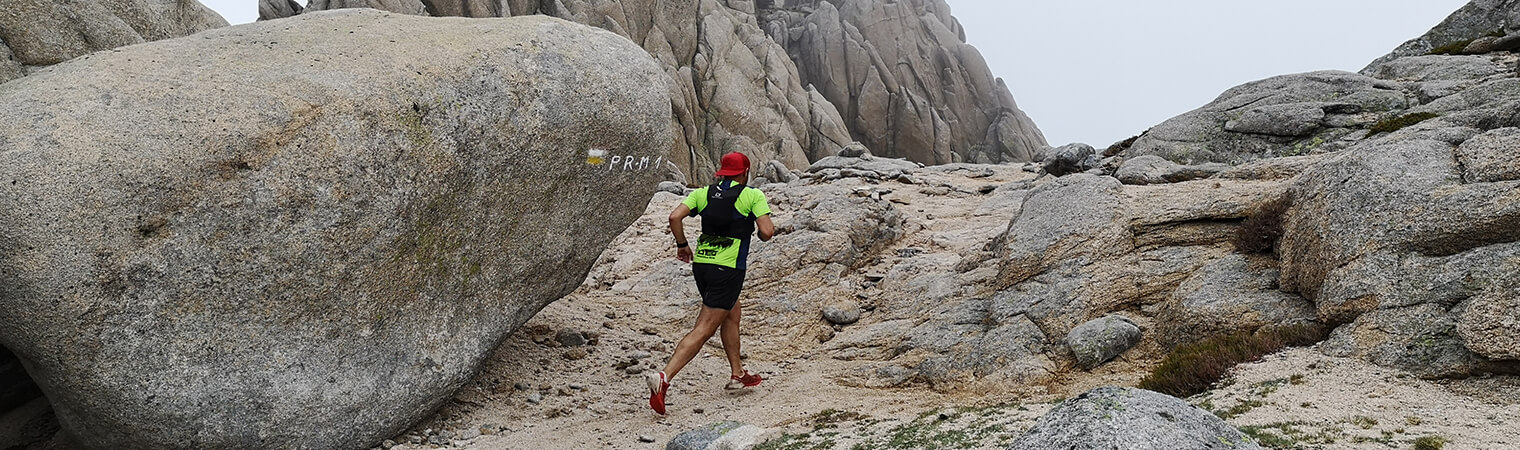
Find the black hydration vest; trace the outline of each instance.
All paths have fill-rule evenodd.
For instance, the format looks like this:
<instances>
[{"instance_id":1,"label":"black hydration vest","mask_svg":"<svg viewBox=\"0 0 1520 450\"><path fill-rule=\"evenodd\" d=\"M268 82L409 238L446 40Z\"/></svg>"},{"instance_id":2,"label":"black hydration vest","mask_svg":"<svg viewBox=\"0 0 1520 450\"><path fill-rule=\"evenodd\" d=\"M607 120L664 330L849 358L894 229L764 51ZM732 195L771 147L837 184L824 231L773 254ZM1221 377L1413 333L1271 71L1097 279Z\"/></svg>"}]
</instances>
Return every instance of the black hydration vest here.
<instances>
[{"instance_id":1,"label":"black hydration vest","mask_svg":"<svg viewBox=\"0 0 1520 450\"><path fill-rule=\"evenodd\" d=\"M702 219L702 234L707 235L719 236L743 240L752 235L755 229L755 218L743 215L738 212L735 205L737 200L742 192L746 187L742 185L732 185L726 190L721 188L720 182L709 187L706 206L698 212Z\"/></svg>"}]
</instances>

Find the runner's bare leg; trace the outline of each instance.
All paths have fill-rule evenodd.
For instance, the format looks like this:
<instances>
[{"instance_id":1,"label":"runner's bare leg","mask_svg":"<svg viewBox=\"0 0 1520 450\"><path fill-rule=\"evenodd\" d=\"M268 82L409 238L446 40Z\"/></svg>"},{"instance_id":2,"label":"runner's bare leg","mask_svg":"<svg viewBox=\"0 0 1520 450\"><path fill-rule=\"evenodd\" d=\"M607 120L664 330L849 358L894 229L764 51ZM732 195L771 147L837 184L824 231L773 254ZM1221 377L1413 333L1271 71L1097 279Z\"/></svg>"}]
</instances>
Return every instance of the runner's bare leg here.
<instances>
[{"instance_id":1,"label":"runner's bare leg","mask_svg":"<svg viewBox=\"0 0 1520 450\"><path fill-rule=\"evenodd\" d=\"M741 306L737 301L732 309L728 313L726 319L722 324L720 336L731 370L731 376L741 376L745 373L741 359L740 342L740 330Z\"/></svg>"},{"instance_id":2,"label":"runner's bare leg","mask_svg":"<svg viewBox=\"0 0 1520 450\"><path fill-rule=\"evenodd\" d=\"M664 371L667 381L673 379L680 370L691 361L698 352L703 344L715 334L730 311L703 306L698 316L696 325L677 345L675 350Z\"/></svg>"}]
</instances>

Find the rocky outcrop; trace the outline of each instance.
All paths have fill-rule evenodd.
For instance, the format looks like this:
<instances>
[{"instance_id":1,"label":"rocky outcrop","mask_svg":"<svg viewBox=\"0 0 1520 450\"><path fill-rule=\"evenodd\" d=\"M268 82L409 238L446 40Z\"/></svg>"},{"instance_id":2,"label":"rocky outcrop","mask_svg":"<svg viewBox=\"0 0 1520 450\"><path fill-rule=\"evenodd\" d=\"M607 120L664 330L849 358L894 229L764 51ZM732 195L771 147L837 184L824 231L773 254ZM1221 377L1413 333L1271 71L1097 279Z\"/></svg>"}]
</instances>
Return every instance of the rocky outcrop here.
<instances>
[{"instance_id":1,"label":"rocky outcrop","mask_svg":"<svg viewBox=\"0 0 1520 450\"><path fill-rule=\"evenodd\" d=\"M1122 155L1126 157L1156 155L1181 164L1212 162L1239 164L1259 159L1336 151L1352 144L1372 125L1418 104L1414 95L1403 90L1400 84L1350 72L1323 71L1274 77L1232 88L1207 105L1159 124L1140 136Z\"/></svg>"},{"instance_id":2,"label":"rocky outcrop","mask_svg":"<svg viewBox=\"0 0 1520 450\"><path fill-rule=\"evenodd\" d=\"M603 28L628 37L660 61L671 80L672 123L677 132L667 154L686 183L704 184L723 153L740 150L758 161L777 160L789 167L801 167L835 154L850 141L861 141L878 155L925 163L1029 161L1046 143L1040 131L1017 106L1003 81L994 78L980 54L964 40L963 33L943 0L884 2L878 0L724 1L585 0L484 2L476 0L422 0L430 15L482 17L545 14ZM412 0L366 0L360 3L404 13L388 5Z\"/></svg>"},{"instance_id":3,"label":"rocky outcrop","mask_svg":"<svg viewBox=\"0 0 1520 450\"><path fill-rule=\"evenodd\" d=\"M426 415L469 378L507 333L579 285L603 246L638 215L657 182L669 136L666 74L641 49L615 34L548 17L501 20L423 19L368 10L342 10L235 27L80 58L7 84L0 97L0 138L7 144L0 160L8 175L0 194L0 342L17 355L51 401L65 432L86 448L368 448Z\"/></svg>"},{"instance_id":4,"label":"rocky outcrop","mask_svg":"<svg viewBox=\"0 0 1520 450\"><path fill-rule=\"evenodd\" d=\"M1009 445L1008 449L1060 449L1083 450L1118 449L1151 450L1234 450L1261 449L1260 445L1210 412L1193 406L1180 399L1151 391L1127 388L1107 387L1093 390L1064 402L1039 419L1036 425Z\"/></svg>"},{"instance_id":5,"label":"rocky outcrop","mask_svg":"<svg viewBox=\"0 0 1520 450\"><path fill-rule=\"evenodd\" d=\"M1425 55L1437 49L1464 51L1471 42L1488 37L1506 37L1514 31L1520 31L1520 1L1512 0L1474 0L1455 12L1424 35L1410 40L1399 46L1392 52L1372 62L1362 72L1370 75L1380 67L1390 62L1404 57ZM1489 50L1506 50L1491 48L1491 44Z\"/></svg>"},{"instance_id":6,"label":"rocky outcrop","mask_svg":"<svg viewBox=\"0 0 1520 450\"><path fill-rule=\"evenodd\" d=\"M1409 43L1359 73L1319 72L1275 77L1233 88L1209 105L1164 122L1137 139L1125 153L1119 176L1132 182L1148 182L1166 177L1143 175L1162 163L1145 155L1157 155L1175 162L1210 161L1247 164L1222 170L1214 179L1254 178L1289 179L1292 207L1284 217L1284 232L1273 257L1219 260L1180 285L1161 316L1165 335L1181 340L1269 323L1315 319L1339 327L1322 349L1335 356L1353 356L1427 377L1455 377L1520 370L1518 341L1500 325L1514 316L1498 315L1504 290L1520 273L1515 265L1520 237L1520 157L1512 150L1520 135L1520 83L1507 42L1518 39L1494 39L1465 52L1495 50L1489 54L1427 55L1431 48L1501 29L1514 18L1512 2L1479 0L1468 5L1426 36Z\"/></svg>"},{"instance_id":7,"label":"rocky outcrop","mask_svg":"<svg viewBox=\"0 0 1520 450\"><path fill-rule=\"evenodd\" d=\"M839 111L855 137L881 156L905 158L922 163L1029 161L1047 143L1032 121L1019 110L1004 82L993 77L979 51L965 42L963 30L944 0L915 0L896 2L857 0L784 0L759 3L760 22L772 39L783 44L797 66L804 84L814 85Z\"/></svg>"},{"instance_id":8,"label":"rocky outcrop","mask_svg":"<svg viewBox=\"0 0 1520 450\"><path fill-rule=\"evenodd\" d=\"M35 69L55 64L93 52L146 42L190 35L200 31L229 25L224 18L195 0L90 0L63 2L48 0L19 0L8 2L0 16L0 83L18 78Z\"/></svg>"}]
</instances>

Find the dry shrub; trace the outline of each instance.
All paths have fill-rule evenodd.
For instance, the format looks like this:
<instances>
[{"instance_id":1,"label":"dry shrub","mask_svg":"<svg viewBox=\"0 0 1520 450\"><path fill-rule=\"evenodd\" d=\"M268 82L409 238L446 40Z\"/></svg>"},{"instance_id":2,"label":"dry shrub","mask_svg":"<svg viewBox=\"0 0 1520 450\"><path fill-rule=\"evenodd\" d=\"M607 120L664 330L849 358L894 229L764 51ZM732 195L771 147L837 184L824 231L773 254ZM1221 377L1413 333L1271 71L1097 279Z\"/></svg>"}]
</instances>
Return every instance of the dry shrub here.
<instances>
[{"instance_id":1,"label":"dry shrub","mask_svg":"<svg viewBox=\"0 0 1520 450\"><path fill-rule=\"evenodd\" d=\"M1138 387L1178 397L1188 397L1206 391L1216 382L1224 378L1233 367L1241 363L1255 361L1265 355L1279 351L1287 347L1312 345L1328 337L1329 328L1319 324L1296 324L1284 326L1265 327L1254 332L1241 332L1207 338L1201 341L1179 346L1166 356L1157 368L1139 383Z\"/></svg>"},{"instance_id":2,"label":"dry shrub","mask_svg":"<svg viewBox=\"0 0 1520 450\"><path fill-rule=\"evenodd\" d=\"M1275 199L1255 206L1238 228L1233 242L1236 249L1243 253L1266 253L1271 251L1278 240L1283 235L1284 227L1284 217L1291 206L1291 198L1285 194Z\"/></svg>"},{"instance_id":3,"label":"dry shrub","mask_svg":"<svg viewBox=\"0 0 1520 450\"><path fill-rule=\"evenodd\" d=\"M1117 155L1122 152L1129 149L1138 139L1148 133L1150 130L1148 129L1140 134L1115 143L1104 150L1103 155L1105 157L1109 157Z\"/></svg>"}]
</instances>

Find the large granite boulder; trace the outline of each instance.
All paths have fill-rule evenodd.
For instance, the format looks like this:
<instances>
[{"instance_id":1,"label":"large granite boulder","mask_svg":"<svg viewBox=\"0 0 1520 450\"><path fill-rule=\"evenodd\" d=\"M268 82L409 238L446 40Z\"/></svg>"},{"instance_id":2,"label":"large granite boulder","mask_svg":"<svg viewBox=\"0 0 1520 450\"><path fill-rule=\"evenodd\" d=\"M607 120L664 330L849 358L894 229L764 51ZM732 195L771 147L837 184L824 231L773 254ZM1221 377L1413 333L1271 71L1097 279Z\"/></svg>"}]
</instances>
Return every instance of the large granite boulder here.
<instances>
[{"instance_id":1,"label":"large granite boulder","mask_svg":"<svg viewBox=\"0 0 1520 450\"><path fill-rule=\"evenodd\" d=\"M1269 78L1232 88L1207 105L1163 122L1142 135L1122 154L1128 156L1155 155L1183 164L1210 162L1237 164L1268 158L1334 151L1349 145L1344 139L1361 136L1363 130L1383 119L1416 105L1418 99L1397 83L1343 71L1320 71Z\"/></svg>"},{"instance_id":2,"label":"large granite boulder","mask_svg":"<svg viewBox=\"0 0 1520 450\"><path fill-rule=\"evenodd\" d=\"M1260 445L1210 412L1193 406L1180 399L1151 391L1129 388L1106 387L1093 390L1062 403L1040 418L1036 425L1009 445L1009 450L1039 449L1100 450L1115 449L1138 450L1230 450L1261 449Z\"/></svg>"},{"instance_id":3,"label":"large granite boulder","mask_svg":"<svg viewBox=\"0 0 1520 450\"><path fill-rule=\"evenodd\" d=\"M365 448L396 434L440 405L511 330L579 285L605 244L636 218L657 183L669 133L666 76L645 52L618 35L548 17L483 20L421 18L350 8L234 27L80 58L0 86L0 165L7 173L0 195L0 342L15 353L52 402L64 431L82 448Z\"/></svg>"},{"instance_id":4,"label":"large granite boulder","mask_svg":"<svg viewBox=\"0 0 1520 450\"><path fill-rule=\"evenodd\" d=\"M55 64L96 51L151 41L186 36L200 31L229 25L224 18L195 0L86 0L62 2L51 0L17 0L8 2L0 13L0 83L25 75L33 69Z\"/></svg>"}]
</instances>

